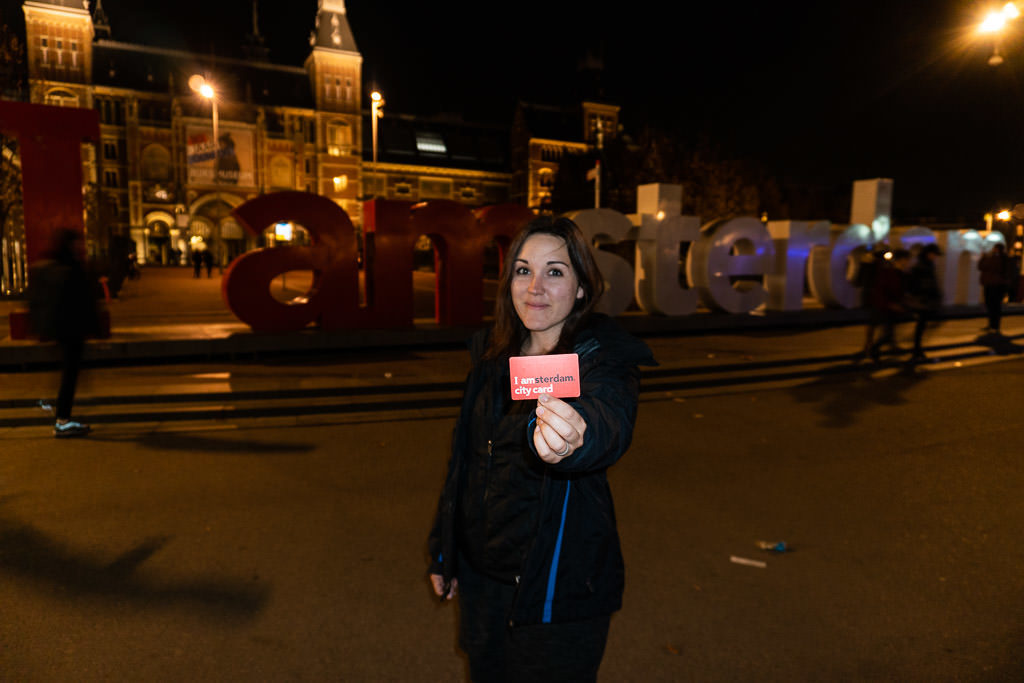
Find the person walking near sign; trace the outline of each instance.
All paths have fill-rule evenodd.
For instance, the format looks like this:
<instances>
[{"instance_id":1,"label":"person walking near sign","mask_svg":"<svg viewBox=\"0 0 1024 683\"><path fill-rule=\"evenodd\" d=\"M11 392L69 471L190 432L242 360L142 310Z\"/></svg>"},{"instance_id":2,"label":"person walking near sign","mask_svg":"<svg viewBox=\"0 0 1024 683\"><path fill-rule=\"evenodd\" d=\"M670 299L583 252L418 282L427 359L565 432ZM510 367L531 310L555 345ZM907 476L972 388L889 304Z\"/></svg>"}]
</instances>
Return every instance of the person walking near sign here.
<instances>
[{"instance_id":1,"label":"person walking near sign","mask_svg":"<svg viewBox=\"0 0 1024 683\"><path fill-rule=\"evenodd\" d=\"M868 313L868 319L865 328L865 338L863 350L855 356L855 361L859 361L870 356L871 351L874 341L875 330L880 322L881 315L873 304L873 291L878 270L884 262L884 249L868 249L861 254L853 264L854 270L849 279L860 291L860 304Z\"/></svg>"},{"instance_id":2,"label":"person walking near sign","mask_svg":"<svg viewBox=\"0 0 1024 683\"><path fill-rule=\"evenodd\" d=\"M883 330L882 334L872 345L869 350L869 355L875 363L880 362L880 352L883 346L889 346L893 353L901 352L895 341L895 324L906 311L904 301L906 272L910 259L910 253L903 249L896 249L887 263L880 264L871 293L871 305Z\"/></svg>"},{"instance_id":3,"label":"person walking near sign","mask_svg":"<svg viewBox=\"0 0 1024 683\"><path fill-rule=\"evenodd\" d=\"M1009 268L1009 260L1006 254L1005 245L997 242L990 251L982 256L978 264L978 268L980 272L980 282L983 288L985 305L988 318L988 325L981 331L996 334L1000 334L1002 301L1006 297L1007 289L1007 276Z\"/></svg>"},{"instance_id":4,"label":"person walking near sign","mask_svg":"<svg viewBox=\"0 0 1024 683\"><path fill-rule=\"evenodd\" d=\"M499 284L494 327L477 334L471 342L472 365L453 438L451 458L429 542L431 585L440 599L459 597L459 645L468 655L472 681L594 681L602 658L612 613L621 608L624 568L606 472L625 452L630 444L637 410L640 364L654 364L649 348L593 309L603 290L603 280L580 229L567 218L540 217L527 225L511 243ZM510 357L573 353L579 355L580 396L574 399L511 400Z\"/></svg>"},{"instance_id":5,"label":"person walking near sign","mask_svg":"<svg viewBox=\"0 0 1024 683\"><path fill-rule=\"evenodd\" d=\"M202 250L201 255L202 263L205 268L208 279L212 277L212 270L214 262L212 251L209 248Z\"/></svg>"},{"instance_id":6,"label":"person walking near sign","mask_svg":"<svg viewBox=\"0 0 1024 683\"><path fill-rule=\"evenodd\" d=\"M49 259L34 267L30 279L30 315L35 332L44 340L55 340L60 351L61 367L60 385L56 406L55 437L61 438L86 436L91 430L90 426L72 419L72 408L86 337L96 332L98 327L98 313L96 301L96 283L89 278L84 267L84 247L81 233L70 228L57 231Z\"/></svg>"},{"instance_id":7,"label":"person walking near sign","mask_svg":"<svg viewBox=\"0 0 1024 683\"><path fill-rule=\"evenodd\" d=\"M910 362L915 363L927 360L922 347L923 335L927 327L935 318L942 304L942 295L936 271L935 261L942 252L933 242L924 246L918 254L917 262L911 269L907 279L907 288L906 303L915 319L914 336L914 344Z\"/></svg>"}]
</instances>

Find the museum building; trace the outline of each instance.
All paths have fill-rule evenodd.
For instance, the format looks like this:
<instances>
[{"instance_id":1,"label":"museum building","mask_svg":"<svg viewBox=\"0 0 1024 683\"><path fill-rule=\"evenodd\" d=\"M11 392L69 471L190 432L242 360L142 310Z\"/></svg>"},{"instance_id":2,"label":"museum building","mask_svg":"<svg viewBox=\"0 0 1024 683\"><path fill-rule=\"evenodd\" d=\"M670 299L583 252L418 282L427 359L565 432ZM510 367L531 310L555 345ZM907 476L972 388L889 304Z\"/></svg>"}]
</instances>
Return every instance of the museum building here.
<instances>
[{"instance_id":1,"label":"museum building","mask_svg":"<svg viewBox=\"0 0 1024 683\"><path fill-rule=\"evenodd\" d=\"M588 101L566 108L520 103L509 127L475 124L453 116L428 118L391 112L377 118L377 150L373 146L373 108L362 84L362 57L349 24L343 0L320 0L308 56L301 67L271 63L258 27L257 2L253 3L252 31L243 44L243 57L231 58L117 41L100 0L90 12L83 0L26 0L23 4L26 26L29 97L31 102L96 109L101 121L101 143L83 154L87 179L98 186L98 225L90 239L105 242L109 236L131 237L140 263L184 263L193 249L210 249L222 265L245 251L286 237L269 227L262 240L247 234L231 215L231 209L260 194L282 190L304 190L332 199L361 226L363 200L374 197L412 200L449 199L474 207L510 201L544 211L562 155L587 152L601 136L618 131L619 107L604 102Z\"/></svg>"}]
</instances>

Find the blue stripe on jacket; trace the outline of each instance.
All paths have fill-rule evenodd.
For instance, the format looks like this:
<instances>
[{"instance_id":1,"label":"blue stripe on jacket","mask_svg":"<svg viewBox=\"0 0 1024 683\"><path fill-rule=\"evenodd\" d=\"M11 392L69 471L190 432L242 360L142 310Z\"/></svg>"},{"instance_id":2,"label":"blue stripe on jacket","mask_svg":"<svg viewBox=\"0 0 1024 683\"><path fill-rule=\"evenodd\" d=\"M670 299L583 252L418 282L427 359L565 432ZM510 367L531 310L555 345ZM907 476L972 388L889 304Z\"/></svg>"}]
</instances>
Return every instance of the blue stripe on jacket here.
<instances>
[{"instance_id":1,"label":"blue stripe on jacket","mask_svg":"<svg viewBox=\"0 0 1024 683\"><path fill-rule=\"evenodd\" d=\"M552 615L552 604L554 597L556 578L565 526L570 490L570 481L566 481L566 491L563 506L560 525L553 556L548 579L548 583L546 597L544 605L542 623L551 623Z\"/></svg>"}]
</instances>

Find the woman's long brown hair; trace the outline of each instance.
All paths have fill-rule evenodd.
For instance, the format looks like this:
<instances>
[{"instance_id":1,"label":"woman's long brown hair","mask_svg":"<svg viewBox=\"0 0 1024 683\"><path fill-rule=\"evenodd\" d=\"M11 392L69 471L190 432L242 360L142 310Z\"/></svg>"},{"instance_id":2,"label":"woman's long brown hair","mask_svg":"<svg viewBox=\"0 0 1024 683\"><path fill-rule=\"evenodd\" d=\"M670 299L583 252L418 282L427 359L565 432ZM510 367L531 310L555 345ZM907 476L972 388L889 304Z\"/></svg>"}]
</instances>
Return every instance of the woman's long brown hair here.
<instances>
[{"instance_id":1,"label":"woman's long brown hair","mask_svg":"<svg viewBox=\"0 0 1024 683\"><path fill-rule=\"evenodd\" d=\"M573 309L566 318L557 344L552 353L570 352L577 332L604 292L604 281L582 232L572 220L562 217L541 216L529 222L517 233L507 252L498 286L495 308L495 323L484 359L493 359L518 355L529 333L519 318L512 299L512 282L516 267L516 261L525 242L535 234L547 234L564 241L568 250L571 266L583 291L583 297L576 300Z\"/></svg>"}]
</instances>

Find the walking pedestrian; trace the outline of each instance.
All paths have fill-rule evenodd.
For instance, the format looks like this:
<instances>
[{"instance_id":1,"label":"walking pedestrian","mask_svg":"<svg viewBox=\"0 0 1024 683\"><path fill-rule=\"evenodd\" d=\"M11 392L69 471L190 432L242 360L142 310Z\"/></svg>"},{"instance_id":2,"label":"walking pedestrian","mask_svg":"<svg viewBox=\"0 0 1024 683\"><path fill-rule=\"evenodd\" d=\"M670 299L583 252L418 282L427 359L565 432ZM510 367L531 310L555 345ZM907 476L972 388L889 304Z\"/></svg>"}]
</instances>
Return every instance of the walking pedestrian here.
<instances>
[{"instance_id":1,"label":"walking pedestrian","mask_svg":"<svg viewBox=\"0 0 1024 683\"><path fill-rule=\"evenodd\" d=\"M88 276L84 264L84 245L81 232L71 229L61 229L56 233L54 243L47 259L34 268L30 281L30 315L35 332L43 339L55 340L60 352L61 369L59 394L57 398L54 436L60 438L86 436L91 430L89 425L72 419L72 409L86 337L97 332L98 319L96 282Z\"/></svg>"},{"instance_id":2,"label":"walking pedestrian","mask_svg":"<svg viewBox=\"0 0 1024 683\"><path fill-rule=\"evenodd\" d=\"M910 252L901 248L891 252L891 258L884 261L879 267L871 294L872 307L876 314L876 323L882 327L882 334L872 345L869 350L869 355L875 363L880 362L881 347L888 346L893 354L904 351L895 342L895 325L906 312L904 301L906 272L910 259Z\"/></svg>"},{"instance_id":3,"label":"walking pedestrian","mask_svg":"<svg viewBox=\"0 0 1024 683\"><path fill-rule=\"evenodd\" d=\"M978 268L980 272L980 282L983 288L984 300L988 318L988 326L982 329L983 332L999 334L1001 325L1001 312L1002 302L1007 292L1007 273L1009 269L1009 263L1004 244L996 243L990 251L982 256L978 264Z\"/></svg>"},{"instance_id":4,"label":"walking pedestrian","mask_svg":"<svg viewBox=\"0 0 1024 683\"><path fill-rule=\"evenodd\" d=\"M869 356L874 340L875 329L879 323L880 316L873 305L872 295L877 273L881 263L884 263L884 250L870 249L864 252L855 263L855 270L851 277L852 284L860 289L860 304L868 313L868 319L865 329L865 339L863 349L854 359L858 361Z\"/></svg>"},{"instance_id":5,"label":"walking pedestrian","mask_svg":"<svg viewBox=\"0 0 1024 683\"><path fill-rule=\"evenodd\" d=\"M915 320L914 335L914 343L910 363L917 363L927 360L922 347L923 336L927 326L935 320L942 303L942 295L936 271L935 260L942 254L940 249L935 243L924 245L918 254L917 261L911 269L907 278L907 288L906 303Z\"/></svg>"},{"instance_id":6,"label":"walking pedestrian","mask_svg":"<svg viewBox=\"0 0 1024 683\"><path fill-rule=\"evenodd\" d=\"M191 255L191 260L193 267L193 278L200 278L203 261L202 251L193 247Z\"/></svg>"},{"instance_id":7,"label":"walking pedestrian","mask_svg":"<svg viewBox=\"0 0 1024 683\"><path fill-rule=\"evenodd\" d=\"M214 261L212 251L208 248L202 251L202 263L206 270L207 275L208 279L212 277L212 270Z\"/></svg>"},{"instance_id":8,"label":"walking pedestrian","mask_svg":"<svg viewBox=\"0 0 1024 683\"><path fill-rule=\"evenodd\" d=\"M1021 271L1022 261L1021 252L1010 254L1008 260L1008 302L1017 303L1021 302L1022 296L1021 277Z\"/></svg>"},{"instance_id":9,"label":"walking pedestrian","mask_svg":"<svg viewBox=\"0 0 1024 683\"><path fill-rule=\"evenodd\" d=\"M455 429L448 471L430 541L430 581L441 600L458 595L459 603L459 647L468 654L472 681L594 681L603 655L612 614L620 608L624 583L624 567L606 471L624 454L630 443L637 409L639 364L655 364L647 345L624 332L612 319L592 311L603 290L603 279L579 228L567 218L539 217L527 225L512 242L499 284L494 327L475 335L470 345L473 367L467 379L461 413ZM573 352L578 354L581 394L577 399L511 400L509 357Z\"/></svg>"}]
</instances>

